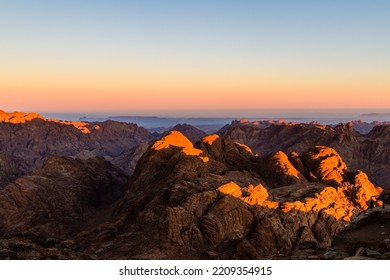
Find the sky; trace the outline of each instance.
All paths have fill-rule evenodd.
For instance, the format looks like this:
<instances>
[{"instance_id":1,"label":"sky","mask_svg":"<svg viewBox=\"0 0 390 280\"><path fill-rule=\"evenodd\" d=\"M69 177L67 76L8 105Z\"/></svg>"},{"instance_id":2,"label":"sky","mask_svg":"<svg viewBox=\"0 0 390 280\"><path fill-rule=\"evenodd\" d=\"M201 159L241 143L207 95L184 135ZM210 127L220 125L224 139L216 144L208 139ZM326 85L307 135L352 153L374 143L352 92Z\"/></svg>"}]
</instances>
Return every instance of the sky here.
<instances>
[{"instance_id":1,"label":"sky","mask_svg":"<svg viewBox=\"0 0 390 280\"><path fill-rule=\"evenodd\" d=\"M66 0L0 1L0 109L9 111L60 112L159 112L175 110L193 111L278 109L282 110L323 108L328 109L390 109L390 1L366 0L289 1L285 0L198 0L194 1L126 0Z\"/></svg>"}]
</instances>

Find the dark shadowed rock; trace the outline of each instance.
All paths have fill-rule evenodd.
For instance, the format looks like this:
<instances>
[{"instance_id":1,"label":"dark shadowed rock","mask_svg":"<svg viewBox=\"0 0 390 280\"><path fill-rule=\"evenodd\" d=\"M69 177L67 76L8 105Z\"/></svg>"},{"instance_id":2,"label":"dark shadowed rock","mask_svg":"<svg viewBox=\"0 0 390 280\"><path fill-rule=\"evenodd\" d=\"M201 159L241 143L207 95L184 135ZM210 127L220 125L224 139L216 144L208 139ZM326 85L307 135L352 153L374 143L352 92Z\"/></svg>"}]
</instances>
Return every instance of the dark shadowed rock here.
<instances>
[{"instance_id":1,"label":"dark shadowed rock","mask_svg":"<svg viewBox=\"0 0 390 280\"><path fill-rule=\"evenodd\" d=\"M8 185L0 192L0 216L1 223L0 232L1 236L10 236L19 232L43 232L49 235L63 238L77 233L91 221L99 211L107 207L123 193L128 178L125 174L108 162L101 158L83 160L50 156L42 168L35 171L30 175L21 177Z\"/></svg>"}]
</instances>

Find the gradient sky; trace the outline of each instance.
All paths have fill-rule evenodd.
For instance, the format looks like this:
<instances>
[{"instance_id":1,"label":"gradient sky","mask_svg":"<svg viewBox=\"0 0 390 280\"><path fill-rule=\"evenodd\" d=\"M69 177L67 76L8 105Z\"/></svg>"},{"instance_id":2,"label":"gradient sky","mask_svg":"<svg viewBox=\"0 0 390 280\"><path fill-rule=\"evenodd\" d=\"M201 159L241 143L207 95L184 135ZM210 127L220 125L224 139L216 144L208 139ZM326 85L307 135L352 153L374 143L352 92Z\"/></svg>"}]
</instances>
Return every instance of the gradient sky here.
<instances>
[{"instance_id":1,"label":"gradient sky","mask_svg":"<svg viewBox=\"0 0 390 280\"><path fill-rule=\"evenodd\" d=\"M390 108L390 1L366 0L287 1L279 0L223 0L169 1L153 0L124 1L60 0L0 1L0 109L45 112L103 112L145 110L190 110L278 108Z\"/></svg>"}]
</instances>

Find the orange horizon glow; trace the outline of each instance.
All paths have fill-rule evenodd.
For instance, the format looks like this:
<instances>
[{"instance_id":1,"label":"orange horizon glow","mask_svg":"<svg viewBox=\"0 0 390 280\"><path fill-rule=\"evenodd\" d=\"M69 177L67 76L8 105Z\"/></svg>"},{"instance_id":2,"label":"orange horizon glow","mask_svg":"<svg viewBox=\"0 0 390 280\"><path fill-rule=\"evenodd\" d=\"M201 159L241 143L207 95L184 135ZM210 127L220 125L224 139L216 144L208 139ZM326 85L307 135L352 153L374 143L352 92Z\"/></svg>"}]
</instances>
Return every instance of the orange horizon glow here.
<instances>
[{"instance_id":1,"label":"orange horizon glow","mask_svg":"<svg viewBox=\"0 0 390 280\"><path fill-rule=\"evenodd\" d=\"M32 110L70 111L72 110L85 111L124 110L129 109L159 110L164 109L218 109L235 108L239 109L260 108L390 108L390 82L377 82L369 80L353 81L310 80L306 81L302 78L295 80L290 78L280 79L276 77L268 77L263 80L249 79L231 76L213 78L207 76L201 77L197 80L178 76L156 75L148 79L140 74L132 79L127 79L119 75L114 78L110 73L105 77L104 73L96 76L91 75L71 77L61 77L51 74L32 75L28 77L28 73L8 76L1 73L6 79L0 84L1 106L7 110L15 110L28 107Z\"/></svg>"},{"instance_id":2,"label":"orange horizon glow","mask_svg":"<svg viewBox=\"0 0 390 280\"><path fill-rule=\"evenodd\" d=\"M284 109L319 108L390 108L390 83L389 30L388 3L374 5L369 2L351 5L346 2L312 3L289 1L283 5L261 1L250 3L210 1L206 3L156 3L152 7L144 3L121 2L114 5L107 2L105 7L68 2L48 3L39 1L21 6L11 1L1 7L0 26L2 36L0 40L0 108L8 111L17 110L49 112L89 112L137 110L184 110L272 108Z\"/></svg>"},{"instance_id":3,"label":"orange horizon glow","mask_svg":"<svg viewBox=\"0 0 390 280\"><path fill-rule=\"evenodd\" d=\"M1 81L0 85L1 105L7 109L30 106L31 110L53 110L58 111L81 110L93 111L127 109L179 109L270 108L390 108L390 80L378 75L366 75L366 73L351 73L342 75L341 73L328 74L324 71L315 75L310 73L296 73L291 69L267 72L254 69L240 72L235 70L217 69L209 71L170 69L164 70L160 68L141 71L130 69L92 69L88 70L52 69L41 66L36 69L32 66L13 70L11 66L5 71L0 68Z\"/></svg>"}]
</instances>

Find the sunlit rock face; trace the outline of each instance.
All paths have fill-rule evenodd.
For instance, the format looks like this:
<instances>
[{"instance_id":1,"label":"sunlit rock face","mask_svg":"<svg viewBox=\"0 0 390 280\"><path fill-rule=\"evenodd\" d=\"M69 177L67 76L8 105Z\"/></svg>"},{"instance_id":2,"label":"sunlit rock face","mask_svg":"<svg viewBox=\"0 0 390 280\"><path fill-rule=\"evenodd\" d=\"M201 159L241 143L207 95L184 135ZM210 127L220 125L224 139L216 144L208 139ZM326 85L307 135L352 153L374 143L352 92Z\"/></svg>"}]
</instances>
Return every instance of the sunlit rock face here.
<instances>
[{"instance_id":1,"label":"sunlit rock face","mask_svg":"<svg viewBox=\"0 0 390 280\"><path fill-rule=\"evenodd\" d=\"M222 195L229 195L240 199L248 204L253 205L257 205L275 209L278 207L278 202L268 200L269 195L267 189L260 184L256 186L250 185L246 187L241 187L234 182L230 182L221 186L216 190Z\"/></svg>"},{"instance_id":2,"label":"sunlit rock face","mask_svg":"<svg viewBox=\"0 0 390 280\"><path fill-rule=\"evenodd\" d=\"M256 155L253 153L249 147L243 144L226 139L221 139L217 134L214 134L203 137L198 143L197 141L196 146L203 150L208 154L215 160L236 168L247 168L248 163L250 164Z\"/></svg>"},{"instance_id":3,"label":"sunlit rock face","mask_svg":"<svg viewBox=\"0 0 390 280\"><path fill-rule=\"evenodd\" d=\"M38 114L34 113L30 113L18 112L8 113L4 111L0 110L0 122L10 123L15 124L21 123L25 123L34 119L37 119L46 120L44 117Z\"/></svg>"},{"instance_id":4,"label":"sunlit rock face","mask_svg":"<svg viewBox=\"0 0 390 280\"><path fill-rule=\"evenodd\" d=\"M339 155L334 149L322 146L317 146L310 149L302 155L302 159L306 166L312 180L317 180L326 184L337 185L341 185L346 179L344 174L347 168L346 164L344 162Z\"/></svg>"},{"instance_id":5,"label":"sunlit rock face","mask_svg":"<svg viewBox=\"0 0 390 280\"><path fill-rule=\"evenodd\" d=\"M35 113L30 113L18 112L8 113L1 110L0 111L0 122L15 124L24 124L33 120L38 119L45 121L58 123L66 125L70 125L73 126L78 129L82 132L87 134L90 133L90 128L88 128L88 123L84 122L65 121L61 121L54 119L47 119L40 115ZM94 127L94 129L99 129L96 127Z\"/></svg>"}]
</instances>

